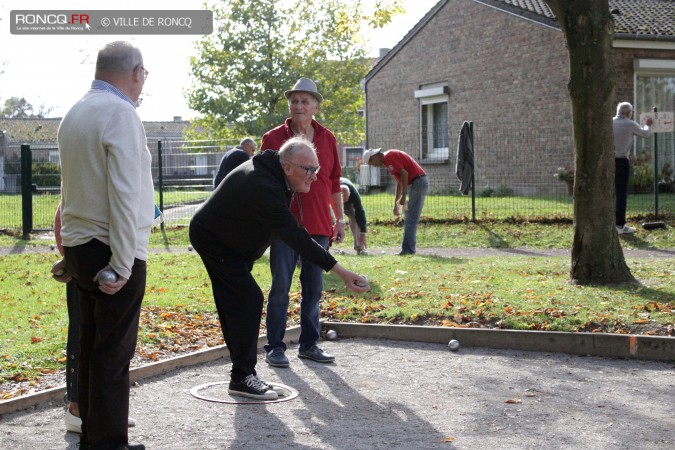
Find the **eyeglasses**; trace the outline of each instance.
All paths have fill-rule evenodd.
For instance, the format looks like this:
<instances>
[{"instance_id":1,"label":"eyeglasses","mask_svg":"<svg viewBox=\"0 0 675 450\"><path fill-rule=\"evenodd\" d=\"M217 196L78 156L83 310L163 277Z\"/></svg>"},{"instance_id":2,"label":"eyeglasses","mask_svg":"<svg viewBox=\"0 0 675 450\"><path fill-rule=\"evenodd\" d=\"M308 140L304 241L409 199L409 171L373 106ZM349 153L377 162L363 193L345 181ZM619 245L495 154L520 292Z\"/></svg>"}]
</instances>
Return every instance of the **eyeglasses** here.
<instances>
[{"instance_id":1,"label":"eyeglasses","mask_svg":"<svg viewBox=\"0 0 675 450\"><path fill-rule=\"evenodd\" d=\"M297 164L291 161L285 161L291 164L304 170L305 170L307 176L314 175L318 175L320 168L320 166L312 167L314 166L308 166Z\"/></svg>"},{"instance_id":2,"label":"eyeglasses","mask_svg":"<svg viewBox=\"0 0 675 450\"><path fill-rule=\"evenodd\" d=\"M144 80L147 80L148 74L149 76L149 71L142 66L142 65L135 66L143 71L144 76Z\"/></svg>"}]
</instances>

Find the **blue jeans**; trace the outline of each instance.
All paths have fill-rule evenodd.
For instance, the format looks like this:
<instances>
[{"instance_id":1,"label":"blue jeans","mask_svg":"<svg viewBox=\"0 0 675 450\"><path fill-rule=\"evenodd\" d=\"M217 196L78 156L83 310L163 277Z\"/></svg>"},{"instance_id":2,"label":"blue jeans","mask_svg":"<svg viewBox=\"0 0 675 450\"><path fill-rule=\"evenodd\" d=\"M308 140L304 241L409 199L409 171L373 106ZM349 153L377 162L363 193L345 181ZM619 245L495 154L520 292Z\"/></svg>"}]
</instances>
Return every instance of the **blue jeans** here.
<instances>
[{"instance_id":1,"label":"blue jeans","mask_svg":"<svg viewBox=\"0 0 675 450\"><path fill-rule=\"evenodd\" d=\"M270 249L270 267L272 275L272 285L269 292L267 310L266 323L268 344L264 347L268 352L275 348L280 347L286 350L287 346L283 341L286 328L289 299L289 293L297 260L299 256L297 252L280 240L273 240ZM316 344L320 335L320 303L323 287L323 268L301 258L301 271L300 275L301 289L301 309L300 316L301 332L299 340L300 349L305 350ZM328 236L312 236L312 238L324 248L328 249Z\"/></svg>"},{"instance_id":2,"label":"blue jeans","mask_svg":"<svg viewBox=\"0 0 675 450\"><path fill-rule=\"evenodd\" d=\"M428 177L425 175L419 176L413 180L408 189L408 208L405 214L402 248L402 254L416 254L416 236L419 220L423 206L429 187Z\"/></svg>"}]
</instances>

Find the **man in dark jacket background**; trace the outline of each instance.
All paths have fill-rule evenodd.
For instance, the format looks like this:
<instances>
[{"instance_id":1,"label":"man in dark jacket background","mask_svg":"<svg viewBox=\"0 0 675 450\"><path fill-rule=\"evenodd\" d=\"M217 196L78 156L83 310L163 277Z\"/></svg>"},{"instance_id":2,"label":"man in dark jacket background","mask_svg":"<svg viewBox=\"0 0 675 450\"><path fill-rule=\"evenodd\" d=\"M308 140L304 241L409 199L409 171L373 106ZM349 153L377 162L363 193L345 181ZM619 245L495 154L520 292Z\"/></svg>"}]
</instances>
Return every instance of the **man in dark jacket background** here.
<instances>
[{"instance_id":1,"label":"man in dark jacket background","mask_svg":"<svg viewBox=\"0 0 675 450\"><path fill-rule=\"evenodd\" d=\"M235 168L252 157L256 150L257 146L256 142L252 139L247 137L242 140L238 146L231 149L225 153L220 162L218 171L214 179L214 188L215 190L225 177Z\"/></svg>"},{"instance_id":2,"label":"man in dark jacket background","mask_svg":"<svg viewBox=\"0 0 675 450\"><path fill-rule=\"evenodd\" d=\"M303 138L293 138L284 143L279 152L267 151L258 154L232 171L195 214L190 223L190 240L195 250L201 257L209 275L224 338L232 359L231 379L228 392L233 395L265 400L275 400L278 396L271 386L258 378L255 369L257 358L257 344L264 297L260 288L251 273L254 262L262 256L273 239L280 239L302 256L326 271L332 271L342 279L347 288L359 294L368 290L367 279L342 267L321 245L317 244L295 218L289 209L292 196L299 192L308 192L319 168L317 155L312 143Z\"/></svg>"},{"instance_id":3,"label":"man in dark jacket background","mask_svg":"<svg viewBox=\"0 0 675 450\"><path fill-rule=\"evenodd\" d=\"M349 218L349 224L352 234L354 242L353 246L358 255L362 255L367 254L366 250L367 244L366 245L367 222L366 214L358 191L352 182L348 178L341 177L340 181L343 203L344 215Z\"/></svg>"}]
</instances>

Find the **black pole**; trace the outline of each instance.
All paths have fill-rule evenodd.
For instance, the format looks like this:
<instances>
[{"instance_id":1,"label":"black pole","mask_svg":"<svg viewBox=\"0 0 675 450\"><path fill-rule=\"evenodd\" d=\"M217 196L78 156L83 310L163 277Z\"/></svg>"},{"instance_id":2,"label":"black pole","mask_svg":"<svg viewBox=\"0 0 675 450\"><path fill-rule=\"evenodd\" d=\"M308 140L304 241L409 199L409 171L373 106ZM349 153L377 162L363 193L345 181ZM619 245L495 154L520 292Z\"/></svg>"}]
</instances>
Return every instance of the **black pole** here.
<instances>
[{"instance_id":1,"label":"black pole","mask_svg":"<svg viewBox=\"0 0 675 450\"><path fill-rule=\"evenodd\" d=\"M28 240L33 227L32 219L33 215L32 206L32 193L33 189L32 182L32 156L29 144L21 144L21 179L22 207L22 227L23 235L22 239Z\"/></svg>"},{"instance_id":2,"label":"black pole","mask_svg":"<svg viewBox=\"0 0 675 450\"><path fill-rule=\"evenodd\" d=\"M655 219L658 220L659 218L659 207L658 203L659 199L658 186L658 141L656 133L654 133L654 191L655 213ZM658 112L657 107L653 107L654 117L654 121L656 125L658 117Z\"/></svg>"},{"instance_id":3,"label":"black pole","mask_svg":"<svg viewBox=\"0 0 675 450\"><path fill-rule=\"evenodd\" d=\"M472 162L473 168L471 178L471 193L472 198L471 202L472 208L472 222L476 222L475 192L475 172L476 164L475 159L474 126L474 122L470 120L469 124L471 148L473 151L472 158Z\"/></svg>"},{"instance_id":4,"label":"black pole","mask_svg":"<svg viewBox=\"0 0 675 450\"><path fill-rule=\"evenodd\" d=\"M164 211L163 194L163 168L162 159L163 161L162 154L162 141L158 139L157 143L158 165L158 178L159 200L159 208L162 212ZM164 221L161 221L160 228L164 231Z\"/></svg>"}]
</instances>

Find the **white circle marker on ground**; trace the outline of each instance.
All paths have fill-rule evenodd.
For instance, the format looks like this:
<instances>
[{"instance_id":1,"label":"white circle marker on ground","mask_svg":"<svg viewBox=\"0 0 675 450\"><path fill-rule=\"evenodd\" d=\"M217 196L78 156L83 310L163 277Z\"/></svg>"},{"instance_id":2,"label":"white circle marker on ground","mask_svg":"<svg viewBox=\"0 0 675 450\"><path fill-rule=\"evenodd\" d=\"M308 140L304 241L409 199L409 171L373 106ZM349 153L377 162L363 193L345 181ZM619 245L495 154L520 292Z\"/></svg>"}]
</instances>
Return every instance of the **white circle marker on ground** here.
<instances>
[{"instance_id":1,"label":"white circle marker on ground","mask_svg":"<svg viewBox=\"0 0 675 450\"><path fill-rule=\"evenodd\" d=\"M195 387L190 390L191 395L199 399L212 402L231 404L259 404L278 403L288 401L295 398L300 394L297 390L289 386L277 383L267 382L265 383L273 387L280 397L274 400L262 400L248 399L244 397L235 397L227 393L227 385L229 386L229 381L220 381L218 382L207 383ZM223 396L210 397L202 394L199 392L219 385L226 385L226 388L224 393L228 398L218 398ZM233 400L232 398L237 398L237 400Z\"/></svg>"}]
</instances>

